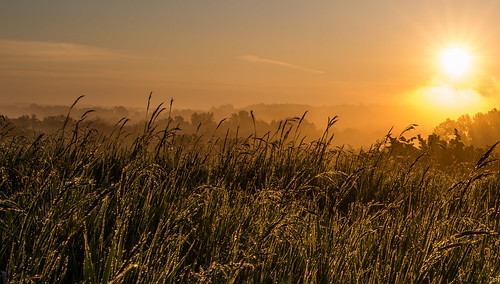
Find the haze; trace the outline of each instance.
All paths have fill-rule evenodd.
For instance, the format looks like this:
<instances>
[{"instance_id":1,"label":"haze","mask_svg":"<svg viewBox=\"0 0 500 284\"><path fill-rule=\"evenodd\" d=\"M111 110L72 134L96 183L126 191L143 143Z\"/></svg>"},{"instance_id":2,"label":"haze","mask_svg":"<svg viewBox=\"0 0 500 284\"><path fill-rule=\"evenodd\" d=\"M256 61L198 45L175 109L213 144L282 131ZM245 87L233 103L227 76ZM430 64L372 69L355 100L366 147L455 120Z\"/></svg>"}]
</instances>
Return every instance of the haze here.
<instances>
[{"instance_id":1,"label":"haze","mask_svg":"<svg viewBox=\"0 0 500 284\"><path fill-rule=\"evenodd\" d=\"M84 93L87 105L141 107L145 105L149 92L153 90L155 102L169 101L173 97L177 108L209 109L214 106L229 104L240 107L261 103L270 104L304 104L314 106L351 104L356 105L415 106L416 120L424 118L436 123L447 117L491 109L497 104L498 47L500 43L500 1L402 1L398 0L370 1L233 1L225 0L203 1L47 1L22 0L18 1L2 1L0 7L0 103L69 104ZM436 58L440 51L455 44L466 45L478 60L472 76L463 82L443 82ZM463 100L461 104L432 103L435 98L447 101ZM400 111L395 114L394 121L402 119Z\"/></svg>"}]
</instances>

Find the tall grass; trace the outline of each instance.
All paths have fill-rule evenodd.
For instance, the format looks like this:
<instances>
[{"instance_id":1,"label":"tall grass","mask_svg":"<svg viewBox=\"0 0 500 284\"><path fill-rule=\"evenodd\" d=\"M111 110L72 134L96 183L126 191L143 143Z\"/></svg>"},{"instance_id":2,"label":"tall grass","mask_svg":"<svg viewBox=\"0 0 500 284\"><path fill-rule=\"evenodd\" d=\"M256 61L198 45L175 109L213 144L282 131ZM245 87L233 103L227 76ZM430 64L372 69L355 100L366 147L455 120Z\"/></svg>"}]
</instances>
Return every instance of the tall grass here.
<instances>
[{"instance_id":1,"label":"tall grass","mask_svg":"<svg viewBox=\"0 0 500 284\"><path fill-rule=\"evenodd\" d=\"M125 120L119 122L111 135L104 136L85 122L85 115L73 125L65 123L57 134L30 138L13 134L7 120L0 120L0 270L5 271L9 282L104 283L222 282L337 283L436 283L441 282L486 283L500 279L500 172L491 150L478 159L446 168L437 165L432 149L404 152L394 146L394 141L405 141L402 137L389 137L368 150L356 152L329 146L334 137L331 129L337 118L329 119L323 137L307 144L300 133L303 116L283 121L275 132L247 137L232 136L229 132L206 137L186 136L173 124L159 130L155 120L166 111L160 106L149 115L142 131L131 143L125 143L130 137L122 131Z\"/></svg>"}]
</instances>

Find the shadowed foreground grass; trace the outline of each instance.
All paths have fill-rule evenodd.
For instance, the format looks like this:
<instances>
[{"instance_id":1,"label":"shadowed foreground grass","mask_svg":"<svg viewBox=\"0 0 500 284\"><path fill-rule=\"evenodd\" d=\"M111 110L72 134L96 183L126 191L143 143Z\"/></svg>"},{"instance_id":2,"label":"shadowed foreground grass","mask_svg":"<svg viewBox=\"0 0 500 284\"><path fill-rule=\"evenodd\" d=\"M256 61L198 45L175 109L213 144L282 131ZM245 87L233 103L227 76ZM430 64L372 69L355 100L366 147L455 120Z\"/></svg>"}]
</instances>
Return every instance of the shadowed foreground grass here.
<instances>
[{"instance_id":1,"label":"shadowed foreground grass","mask_svg":"<svg viewBox=\"0 0 500 284\"><path fill-rule=\"evenodd\" d=\"M162 110L157 108L133 143L122 142L130 138L117 127L113 134L106 136L86 125L83 118L74 125L65 124L57 134L31 139L12 134L10 125L0 121L0 270L6 271L8 282L119 283L210 282L347 283L442 283L485 283L500 281L500 169L490 151L467 162L453 163L449 167L439 166L433 148L415 149L408 153L394 146L401 137L376 144L371 149L355 153L330 147L332 119L321 139L306 144L300 134L301 117L287 120L273 133L245 138L222 136L204 137L184 136L172 125L157 130L154 122Z\"/></svg>"}]
</instances>

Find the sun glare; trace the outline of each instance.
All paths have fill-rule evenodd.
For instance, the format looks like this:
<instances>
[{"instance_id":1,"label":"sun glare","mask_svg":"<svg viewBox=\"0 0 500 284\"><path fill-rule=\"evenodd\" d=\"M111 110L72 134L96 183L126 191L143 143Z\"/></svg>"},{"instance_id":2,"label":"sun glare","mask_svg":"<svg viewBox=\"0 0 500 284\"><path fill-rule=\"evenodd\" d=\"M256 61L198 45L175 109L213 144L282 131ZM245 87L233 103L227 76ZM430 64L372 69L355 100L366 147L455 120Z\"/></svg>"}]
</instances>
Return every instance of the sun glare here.
<instances>
[{"instance_id":1,"label":"sun glare","mask_svg":"<svg viewBox=\"0 0 500 284\"><path fill-rule=\"evenodd\" d=\"M458 46L454 46L437 53L436 62L440 72L433 79L429 81L427 86L423 86L414 92L412 98L413 102L421 106L421 109L431 116L441 119L452 116L458 116L466 113L471 114L481 111L485 111L490 106L491 102L487 97L483 96L477 86L479 81L480 57L474 55L469 49Z\"/></svg>"},{"instance_id":2,"label":"sun glare","mask_svg":"<svg viewBox=\"0 0 500 284\"><path fill-rule=\"evenodd\" d=\"M466 49L458 47L454 47L446 50L441 53L440 62L444 72L448 75L452 77L461 77L467 74L470 70L470 66L472 57Z\"/></svg>"}]
</instances>

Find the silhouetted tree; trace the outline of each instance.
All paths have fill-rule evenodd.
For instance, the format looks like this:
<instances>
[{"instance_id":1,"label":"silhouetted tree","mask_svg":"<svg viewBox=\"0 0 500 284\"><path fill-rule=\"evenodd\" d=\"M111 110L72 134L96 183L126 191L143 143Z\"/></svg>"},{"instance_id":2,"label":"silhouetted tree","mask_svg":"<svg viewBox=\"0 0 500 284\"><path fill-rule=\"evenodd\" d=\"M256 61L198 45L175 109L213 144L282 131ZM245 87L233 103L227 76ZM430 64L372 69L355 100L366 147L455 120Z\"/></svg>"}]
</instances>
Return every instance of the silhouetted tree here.
<instances>
[{"instance_id":1,"label":"silhouetted tree","mask_svg":"<svg viewBox=\"0 0 500 284\"><path fill-rule=\"evenodd\" d=\"M460 136L460 141L466 145L470 145L481 148L490 146L500 139L500 113L496 108L486 113L478 113L471 118L469 115L464 115L455 120L448 119L435 128L434 133L441 137L443 139L449 142L457 137L457 135Z\"/></svg>"}]
</instances>

